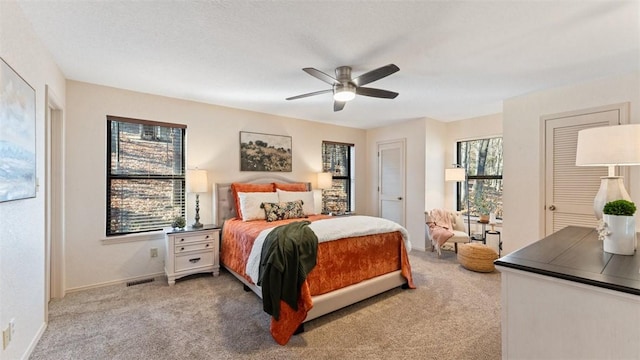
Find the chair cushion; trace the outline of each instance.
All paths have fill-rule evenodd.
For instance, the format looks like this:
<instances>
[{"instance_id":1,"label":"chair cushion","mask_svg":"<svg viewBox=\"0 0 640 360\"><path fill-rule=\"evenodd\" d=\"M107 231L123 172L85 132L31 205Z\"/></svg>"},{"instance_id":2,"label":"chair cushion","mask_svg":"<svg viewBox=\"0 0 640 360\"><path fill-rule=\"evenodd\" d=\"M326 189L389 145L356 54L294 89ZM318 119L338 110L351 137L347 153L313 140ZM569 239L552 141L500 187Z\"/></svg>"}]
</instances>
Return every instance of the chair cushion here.
<instances>
[{"instance_id":1,"label":"chair cushion","mask_svg":"<svg viewBox=\"0 0 640 360\"><path fill-rule=\"evenodd\" d=\"M446 241L449 243L468 243L470 239L466 231L465 232L456 230L453 230L454 235Z\"/></svg>"},{"instance_id":2,"label":"chair cushion","mask_svg":"<svg viewBox=\"0 0 640 360\"><path fill-rule=\"evenodd\" d=\"M453 212L455 213L452 213L453 221L453 230L457 230L462 232L466 232L466 228L463 217L462 217L461 213L457 212Z\"/></svg>"},{"instance_id":3,"label":"chair cushion","mask_svg":"<svg viewBox=\"0 0 640 360\"><path fill-rule=\"evenodd\" d=\"M494 261L498 258L498 254L491 248L483 244L477 243L471 243L459 245L457 257L459 263L466 269L478 272L492 272L495 270Z\"/></svg>"}]
</instances>

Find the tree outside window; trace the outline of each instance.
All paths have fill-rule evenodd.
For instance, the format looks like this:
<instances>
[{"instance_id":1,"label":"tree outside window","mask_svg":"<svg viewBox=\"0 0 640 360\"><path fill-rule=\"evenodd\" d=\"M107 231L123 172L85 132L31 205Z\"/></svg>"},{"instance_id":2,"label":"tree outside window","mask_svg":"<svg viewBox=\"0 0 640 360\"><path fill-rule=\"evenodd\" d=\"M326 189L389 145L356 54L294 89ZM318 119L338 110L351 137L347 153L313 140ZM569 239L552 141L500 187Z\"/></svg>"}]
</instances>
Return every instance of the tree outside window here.
<instances>
[{"instance_id":1,"label":"tree outside window","mask_svg":"<svg viewBox=\"0 0 640 360\"><path fill-rule=\"evenodd\" d=\"M457 142L457 155L458 161L468 172L468 182L465 187L463 182L459 184L457 194L457 207L459 211L467 212L467 195L470 199L470 216L477 216L494 212L497 218L503 218L503 204L502 200L503 184L502 174L503 164L502 137L490 138Z\"/></svg>"}]
</instances>

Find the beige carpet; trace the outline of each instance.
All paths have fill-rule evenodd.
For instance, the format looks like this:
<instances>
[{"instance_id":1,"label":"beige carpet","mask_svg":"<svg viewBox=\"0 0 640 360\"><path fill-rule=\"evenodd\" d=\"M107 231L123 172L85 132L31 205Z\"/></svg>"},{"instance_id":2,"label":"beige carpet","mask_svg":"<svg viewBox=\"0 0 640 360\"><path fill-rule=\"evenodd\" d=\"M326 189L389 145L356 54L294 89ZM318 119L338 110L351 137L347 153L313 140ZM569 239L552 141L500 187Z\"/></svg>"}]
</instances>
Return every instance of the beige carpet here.
<instances>
[{"instance_id":1,"label":"beige carpet","mask_svg":"<svg viewBox=\"0 0 640 360\"><path fill-rule=\"evenodd\" d=\"M49 326L30 359L362 359L497 359L501 358L500 321L500 276L498 272L487 274L471 272L459 266L453 252L445 251L440 259L435 253L414 251L410 255L416 290L395 289L305 324L305 333L294 336L286 346L277 345L269 335L269 317L263 311L260 299L251 292L245 292L241 283L224 270L219 277L203 276L189 277L169 288L165 279L159 278L154 282L127 287L123 285L106 287L68 294L64 299L51 301Z\"/></svg>"}]
</instances>

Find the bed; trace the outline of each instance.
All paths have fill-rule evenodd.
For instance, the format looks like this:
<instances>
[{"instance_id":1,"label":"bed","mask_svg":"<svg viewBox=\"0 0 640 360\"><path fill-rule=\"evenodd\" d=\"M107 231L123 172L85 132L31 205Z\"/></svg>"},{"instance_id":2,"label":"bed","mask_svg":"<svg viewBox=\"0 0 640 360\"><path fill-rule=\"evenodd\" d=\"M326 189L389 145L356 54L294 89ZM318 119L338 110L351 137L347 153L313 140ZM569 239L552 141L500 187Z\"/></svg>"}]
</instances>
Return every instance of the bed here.
<instances>
[{"instance_id":1,"label":"bed","mask_svg":"<svg viewBox=\"0 0 640 360\"><path fill-rule=\"evenodd\" d=\"M250 259L254 242L264 241L264 233L277 226L302 220L311 221L310 227L314 227L320 241L318 245L317 264L309 274L301 290L297 312L285 305L279 321L272 319L271 333L277 343L285 344L294 333L302 330L302 323L397 287L414 288L408 256L411 246L405 229L383 219L359 216L347 217L332 217L325 215L310 215L306 217L268 222L264 220L242 221L238 207L248 209L246 202L239 203L238 194L254 185L261 188L271 185L279 184L278 193L292 196L291 192L300 191L300 197L309 195L310 183L296 183L280 177L263 177L229 184L216 184L214 194L214 216L219 224L223 224L221 251L221 265L262 299L262 289L256 285L255 274L247 273L247 264L255 263L255 259ZM344 238L322 233L323 229L356 228L352 223L362 227L366 221L369 229L363 232L356 232ZM290 191L282 191L280 185ZM377 223L372 229L371 222ZM237 184L249 186L242 188Z\"/></svg>"}]
</instances>

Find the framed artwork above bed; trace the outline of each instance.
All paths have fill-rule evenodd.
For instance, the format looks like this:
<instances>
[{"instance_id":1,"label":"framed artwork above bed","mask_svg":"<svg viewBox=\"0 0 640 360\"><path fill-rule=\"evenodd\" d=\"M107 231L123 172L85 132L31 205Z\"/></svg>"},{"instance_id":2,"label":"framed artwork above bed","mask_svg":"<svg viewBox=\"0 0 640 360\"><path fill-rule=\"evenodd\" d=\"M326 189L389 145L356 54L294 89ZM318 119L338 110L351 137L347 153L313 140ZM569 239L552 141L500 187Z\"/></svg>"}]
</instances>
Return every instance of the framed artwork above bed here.
<instances>
[{"instance_id":1,"label":"framed artwork above bed","mask_svg":"<svg viewBox=\"0 0 640 360\"><path fill-rule=\"evenodd\" d=\"M240 131L240 171L255 171L278 172L292 172L292 140L291 136L275 135Z\"/></svg>"}]
</instances>

